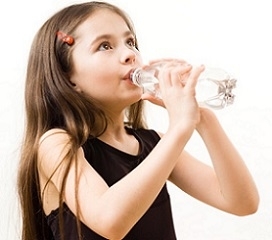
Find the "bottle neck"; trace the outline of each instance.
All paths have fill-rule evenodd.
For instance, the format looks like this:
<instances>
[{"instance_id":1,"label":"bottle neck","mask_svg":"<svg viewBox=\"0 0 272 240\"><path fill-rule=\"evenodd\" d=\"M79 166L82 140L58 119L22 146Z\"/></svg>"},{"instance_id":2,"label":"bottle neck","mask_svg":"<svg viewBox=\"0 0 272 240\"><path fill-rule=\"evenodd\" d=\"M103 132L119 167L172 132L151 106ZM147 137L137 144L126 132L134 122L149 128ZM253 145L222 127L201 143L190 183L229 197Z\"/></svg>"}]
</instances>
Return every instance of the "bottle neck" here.
<instances>
[{"instance_id":1,"label":"bottle neck","mask_svg":"<svg viewBox=\"0 0 272 240\"><path fill-rule=\"evenodd\" d=\"M139 86L144 87L145 84L154 84L159 82L156 76L156 70L154 69L147 69L137 68L131 72L131 77L130 75L131 80L134 84Z\"/></svg>"}]
</instances>

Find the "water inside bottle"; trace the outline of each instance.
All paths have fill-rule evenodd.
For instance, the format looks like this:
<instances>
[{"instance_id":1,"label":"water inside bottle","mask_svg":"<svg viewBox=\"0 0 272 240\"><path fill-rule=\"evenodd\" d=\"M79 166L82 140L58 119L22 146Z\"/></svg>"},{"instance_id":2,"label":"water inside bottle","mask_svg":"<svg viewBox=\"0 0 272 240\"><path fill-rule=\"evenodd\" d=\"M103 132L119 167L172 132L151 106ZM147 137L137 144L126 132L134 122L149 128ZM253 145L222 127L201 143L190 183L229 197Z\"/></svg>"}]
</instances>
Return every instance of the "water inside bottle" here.
<instances>
[{"instance_id":1,"label":"water inside bottle","mask_svg":"<svg viewBox=\"0 0 272 240\"><path fill-rule=\"evenodd\" d=\"M196 98L200 106L207 106L214 109L221 109L228 105L233 104L235 95L232 93L232 89L236 87L236 80L231 78L224 70L217 68L206 68L204 72L200 76L197 83L196 88ZM158 70L156 67L151 66L144 69L135 69L132 73L131 78L133 83L143 88L143 92L147 92L159 98L160 98L159 82L157 78Z\"/></svg>"}]
</instances>

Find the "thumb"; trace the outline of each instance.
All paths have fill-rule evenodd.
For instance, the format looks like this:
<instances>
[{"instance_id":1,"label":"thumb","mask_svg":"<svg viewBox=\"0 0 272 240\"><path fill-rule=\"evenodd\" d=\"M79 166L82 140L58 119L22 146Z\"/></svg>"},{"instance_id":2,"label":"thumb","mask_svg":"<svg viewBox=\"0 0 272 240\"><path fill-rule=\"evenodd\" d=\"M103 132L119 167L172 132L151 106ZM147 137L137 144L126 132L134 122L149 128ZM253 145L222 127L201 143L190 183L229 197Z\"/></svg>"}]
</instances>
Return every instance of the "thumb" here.
<instances>
[{"instance_id":1,"label":"thumb","mask_svg":"<svg viewBox=\"0 0 272 240\"><path fill-rule=\"evenodd\" d=\"M159 98L151 94L147 93L143 93L141 97L142 100L146 100L156 105L163 107L165 107L165 106L162 99Z\"/></svg>"}]
</instances>

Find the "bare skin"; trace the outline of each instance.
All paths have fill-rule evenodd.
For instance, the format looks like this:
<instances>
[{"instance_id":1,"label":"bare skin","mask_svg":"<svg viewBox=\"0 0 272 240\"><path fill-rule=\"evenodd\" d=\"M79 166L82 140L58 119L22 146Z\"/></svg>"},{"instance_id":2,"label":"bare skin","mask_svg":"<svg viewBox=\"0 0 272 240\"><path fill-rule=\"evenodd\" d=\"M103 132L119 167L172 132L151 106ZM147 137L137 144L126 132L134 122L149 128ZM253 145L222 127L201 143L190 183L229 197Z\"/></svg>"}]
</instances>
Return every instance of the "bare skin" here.
<instances>
[{"instance_id":1,"label":"bare skin","mask_svg":"<svg viewBox=\"0 0 272 240\"><path fill-rule=\"evenodd\" d=\"M142 98L165 107L169 116L169 127L153 150L139 166L119 181L109 188L105 182L85 159L82 148L78 149L78 198L81 211L80 220L86 225L102 236L111 239L122 239L143 215L153 202L167 180L171 181L181 189L196 198L208 204L224 211L239 215L253 214L257 208L259 199L257 190L250 174L241 157L225 133L216 117L210 110L199 108L195 98L195 87L198 77L203 70L203 66L192 67L183 60L170 59L164 60L165 64L159 75L162 100L155 99L150 96L142 95L141 90L124 77L131 69L142 65L138 51L131 44L127 26L119 16L107 10L101 10L92 15L77 31L79 39L73 55L75 70L71 80L75 85L75 90L89 95L98 99L113 121L109 125L105 133L99 139L123 151L134 155L138 154L139 144L135 138L127 134L124 127L124 111L126 107ZM59 129L53 129L42 135L39 151L39 173L42 189L57 167L68 148L66 144L69 140L67 133ZM54 174L45 190L44 201L44 210L47 215L58 206L58 196L62 182L64 168L60 166ZM209 152L213 167L209 167L184 150L184 148L195 130L200 134ZM76 213L75 192L75 165L73 164L68 174L64 200L72 212ZM96 69L91 74L89 69ZM105 66L109 66L105 74Z\"/></svg>"}]
</instances>

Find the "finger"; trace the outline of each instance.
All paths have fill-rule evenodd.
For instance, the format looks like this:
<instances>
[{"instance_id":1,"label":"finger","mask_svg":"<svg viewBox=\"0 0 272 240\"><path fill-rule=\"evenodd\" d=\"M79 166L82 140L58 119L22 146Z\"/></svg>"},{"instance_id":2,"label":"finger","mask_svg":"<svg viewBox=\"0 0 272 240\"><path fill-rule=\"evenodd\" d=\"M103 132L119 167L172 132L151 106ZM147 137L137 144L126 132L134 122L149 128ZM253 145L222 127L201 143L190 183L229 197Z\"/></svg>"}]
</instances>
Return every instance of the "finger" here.
<instances>
[{"instance_id":1,"label":"finger","mask_svg":"<svg viewBox=\"0 0 272 240\"><path fill-rule=\"evenodd\" d=\"M170 72L171 78L169 79L172 79L173 83L178 85L179 86L184 86L184 81L189 75L192 68L192 66L191 65L186 63L187 64L179 65L175 66L171 68Z\"/></svg>"},{"instance_id":2,"label":"finger","mask_svg":"<svg viewBox=\"0 0 272 240\"><path fill-rule=\"evenodd\" d=\"M184 64L188 63L186 61L182 59L168 58L163 58L159 59L152 60L148 63L151 65L159 65L157 64L163 65L168 63L175 64Z\"/></svg>"},{"instance_id":3,"label":"finger","mask_svg":"<svg viewBox=\"0 0 272 240\"><path fill-rule=\"evenodd\" d=\"M200 65L200 66L193 67L190 72L188 79L186 83L186 86L195 88L196 85L199 77L201 73L205 70L205 66L204 65Z\"/></svg>"},{"instance_id":4,"label":"finger","mask_svg":"<svg viewBox=\"0 0 272 240\"><path fill-rule=\"evenodd\" d=\"M163 103L162 99L148 93L143 93L141 97L142 100L147 100L152 103L159 106L164 107L165 107L164 103Z\"/></svg>"}]
</instances>

